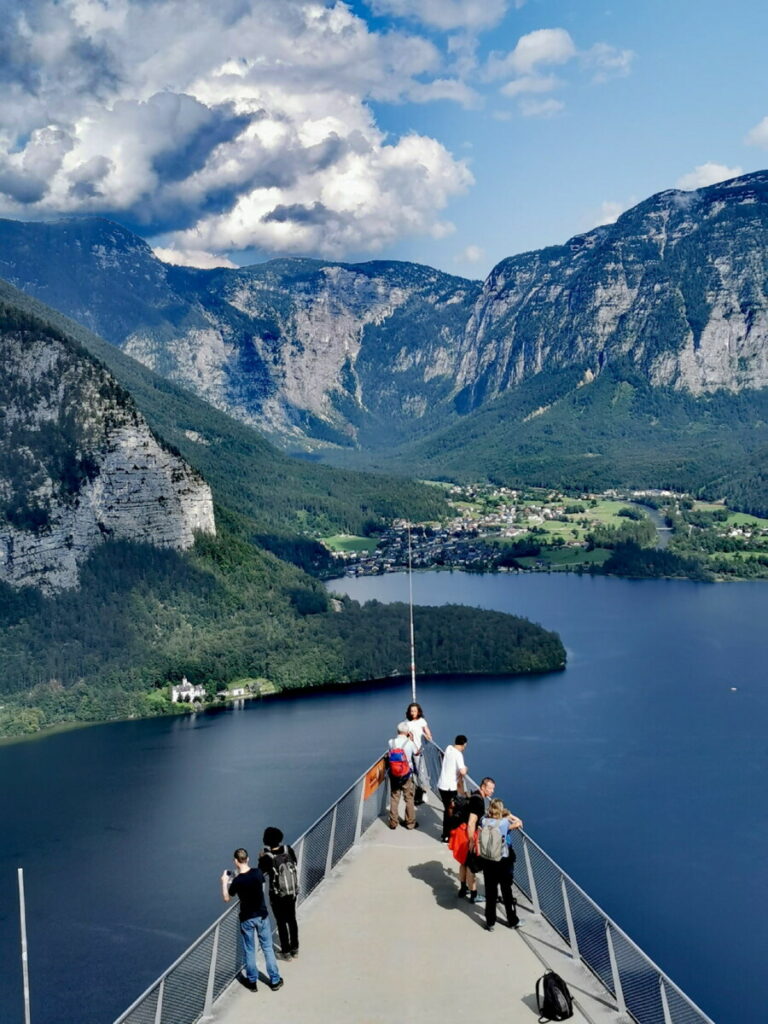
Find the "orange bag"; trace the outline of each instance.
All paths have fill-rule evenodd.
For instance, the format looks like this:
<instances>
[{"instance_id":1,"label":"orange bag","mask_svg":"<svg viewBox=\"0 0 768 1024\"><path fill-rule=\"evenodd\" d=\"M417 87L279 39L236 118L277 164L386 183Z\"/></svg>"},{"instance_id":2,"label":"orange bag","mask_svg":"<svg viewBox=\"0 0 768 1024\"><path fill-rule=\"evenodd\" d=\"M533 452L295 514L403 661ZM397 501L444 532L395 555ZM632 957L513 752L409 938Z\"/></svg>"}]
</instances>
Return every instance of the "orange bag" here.
<instances>
[{"instance_id":1,"label":"orange bag","mask_svg":"<svg viewBox=\"0 0 768 1024\"><path fill-rule=\"evenodd\" d=\"M466 863L469 846L467 834L467 824L463 823L451 832L448 845L455 860L462 865Z\"/></svg>"}]
</instances>

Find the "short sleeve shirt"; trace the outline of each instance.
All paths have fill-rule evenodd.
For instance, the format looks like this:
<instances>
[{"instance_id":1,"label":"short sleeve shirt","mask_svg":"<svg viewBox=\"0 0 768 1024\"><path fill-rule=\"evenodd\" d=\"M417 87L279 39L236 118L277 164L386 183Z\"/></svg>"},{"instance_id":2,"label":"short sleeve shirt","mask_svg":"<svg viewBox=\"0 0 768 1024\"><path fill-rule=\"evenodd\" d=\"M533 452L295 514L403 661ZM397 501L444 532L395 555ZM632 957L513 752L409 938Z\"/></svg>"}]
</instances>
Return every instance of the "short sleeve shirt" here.
<instances>
[{"instance_id":1,"label":"short sleeve shirt","mask_svg":"<svg viewBox=\"0 0 768 1024\"><path fill-rule=\"evenodd\" d=\"M465 767L463 753L451 744L446 748L441 771L437 784L439 789L446 791L453 791L457 790L457 783L460 770Z\"/></svg>"},{"instance_id":2,"label":"short sleeve shirt","mask_svg":"<svg viewBox=\"0 0 768 1024\"><path fill-rule=\"evenodd\" d=\"M249 920L253 918L264 918L268 913L264 897L263 887L264 877L261 871L257 868L250 868L247 872L241 873L235 876L228 889L230 897L238 897L240 901L240 908L239 915L241 921Z\"/></svg>"}]
</instances>

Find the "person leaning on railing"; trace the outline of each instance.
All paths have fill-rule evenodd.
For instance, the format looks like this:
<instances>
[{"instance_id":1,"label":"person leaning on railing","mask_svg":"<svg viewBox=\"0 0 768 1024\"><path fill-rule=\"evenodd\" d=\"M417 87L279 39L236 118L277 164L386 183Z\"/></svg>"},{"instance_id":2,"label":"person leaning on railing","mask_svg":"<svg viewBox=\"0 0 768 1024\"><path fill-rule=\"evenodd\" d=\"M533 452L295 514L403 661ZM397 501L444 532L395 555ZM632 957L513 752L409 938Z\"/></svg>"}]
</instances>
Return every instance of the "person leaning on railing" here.
<instances>
[{"instance_id":1,"label":"person leaning on railing","mask_svg":"<svg viewBox=\"0 0 768 1024\"><path fill-rule=\"evenodd\" d=\"M451 808L460 786L463 787L463 779L467 772L463 754L468 741L466 735L460 734L455 737L454 743L447 746L443 758L441 771L437 784L438 791L442 801L444 809L441 840L445 843L449 842Z\"/></svg>"},{"instance_id":2,"label":"person leaning on railing","mask_svg":"<svg viewBox=\"0 0 768 1024\"><path fill-rule=\"evenodd\" d=\"M509 866L510 859L514 863L514 853L509 844L509 830L522 827L522 820L505 809L502 799L493 799L490 803L487 813L480 821L480 841L479 845L480 865L484 875L485 885L485 929L493 932L496 922L496 908L500 889L506 913L508 927L516 928L519 922L512 890L512 872ZM489 832L492 838L494 833L498 833L495 843L486 842L485 837ZM493 857L489 854L493 845Z\"/></svg>"}]
</instances>

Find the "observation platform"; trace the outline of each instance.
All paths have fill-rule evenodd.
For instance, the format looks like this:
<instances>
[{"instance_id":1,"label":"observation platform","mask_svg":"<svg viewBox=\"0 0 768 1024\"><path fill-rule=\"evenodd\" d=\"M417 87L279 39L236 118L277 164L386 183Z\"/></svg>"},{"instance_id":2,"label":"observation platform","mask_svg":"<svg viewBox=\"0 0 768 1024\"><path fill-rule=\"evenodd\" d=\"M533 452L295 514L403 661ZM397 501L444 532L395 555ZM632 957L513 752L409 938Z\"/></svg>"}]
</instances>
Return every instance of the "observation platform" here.
<instances>
[{"instance_id":1,"label":"observation platform","mask_svg":"<svg viewBox=\"0 0 768 1024\"><path fill-rule=\"evenodd\" d=\"M418 830L390 830L383 819L375 820L319 887L299 908L301 954L295 961L278 961L285 984L277 993L268 989L261 952L257 957L262 976L256 994L234 982L214 1004L210 1020L220 1024L387 1024L394 1020L441 1024L454 1020L475 1020L480 1007L496 1006L499 1018L518 1024L535 1024L537 1017L535 982L549 966L566 979L574 999L575 1024L617 1024L630 1018L618 1012L610 994L584 966L542 916L534 913L531 903L518 891L519 930L506 928L504 906L499 904L497 926L491 934L484 927L484 904L457 899L458 865L440 837L442 810L430 794L431 805L418 808ZM478 890L483 893L482 876L478 876Z\"/></svg>"}]
</instances>

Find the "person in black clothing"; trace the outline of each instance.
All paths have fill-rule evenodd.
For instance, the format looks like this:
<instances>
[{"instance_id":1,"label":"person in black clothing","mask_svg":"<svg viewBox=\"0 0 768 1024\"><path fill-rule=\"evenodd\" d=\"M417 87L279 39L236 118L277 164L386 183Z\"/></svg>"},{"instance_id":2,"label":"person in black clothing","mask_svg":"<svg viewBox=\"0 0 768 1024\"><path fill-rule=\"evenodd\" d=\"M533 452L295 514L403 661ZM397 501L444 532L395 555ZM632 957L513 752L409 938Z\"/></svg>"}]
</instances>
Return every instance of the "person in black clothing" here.
<instances>
[{"instance_id":1,"label":"person in black clothing","mask_svg":"<svg viewBox=\"0 0 768 1024\"><path fill-rule=\"evenodd\" d=\"M270 888L270 904L277 924L282 954L285 959L292 959L299 956L299 941L296 917L297 881L295 866L297 862L296 854L291 846L283 843L283 832L277 827L269 827L264 830L263 839L264 847L259 856L259 868L269 880Z\"/></svg>"},{"instance_id":2,"label":"person in black clothing","mask_svg":"<svg viewBox=\"0 0 768 1024\"><path fill-rule=\"evenodd\" d=\"M469 805L469 815L467 823L468 852L467 856L465 877L460 879L461 885L459 896L467 896L472 903L478 901L476 874L481 868L480 860L475 851L476 842L475 835L481 820L485 815L486 801L492 797L495 790L495 780L489 777L483 777L478 790L471 795Z\"/></svg>"},{"instance_id":3,"label":"person in black clothing","mask_svg":"<svg viewBox=\"0 0 768 1024\"><path fill-rule=\"evenodd\" d=\"M272 930L263 890L264 877L260 869L250 867L248 852L243 848L239 848L233 853L236 872L226 871L221 875L222 895L225 903L238 896L240 904L239 914L241 935L245 960L245 986L255 993L257 989L258 973L255 952L255 936L264 955L270 988L275 992L283 985L275 957L272 939Z\"/></svg>"}]
</instances>

